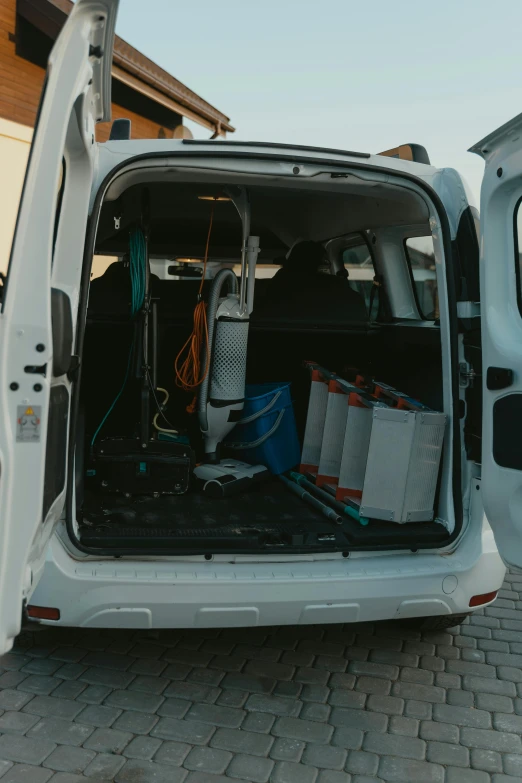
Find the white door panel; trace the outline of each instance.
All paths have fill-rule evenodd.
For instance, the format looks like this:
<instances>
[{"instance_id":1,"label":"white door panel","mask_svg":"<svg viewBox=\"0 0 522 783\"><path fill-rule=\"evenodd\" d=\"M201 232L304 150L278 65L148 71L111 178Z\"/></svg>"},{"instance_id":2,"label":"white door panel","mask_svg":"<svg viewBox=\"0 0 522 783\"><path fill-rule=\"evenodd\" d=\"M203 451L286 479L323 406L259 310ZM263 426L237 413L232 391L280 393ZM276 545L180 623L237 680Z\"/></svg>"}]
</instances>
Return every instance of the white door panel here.
<instances>
[{"instance_id":1,"label":"white door panel","mask_svg":"<svg viewBox=\"0 0 522 783\"><path fill-rule=\"evenodd\" d=\"M508 565L522 568L522 311L516 219L519 202L522 198L522 115L519 115L470 149L485 159L486 164L481 193L481 295L483 362L483 428L482 487L484 506L501 556Z\"/></svg>"},{"instance_id":2,"label":"white door panel","mask_svg":"<svg viewBox=\"0 0 522 783\"><path fill-rule=\"evenodd\" d=\"M0 318L0 654L8 650L20 628L23 604L35 587L42 568L46 545L61 514L65 503L66 465L70 385L67 375L67 362L72 342L72 328L57 327L57 302L65 307L67 324L75 324L88 207L96 153L94 131L96 122L110 119L110 88L113 39L118 0L77 0L71 13L51 53L20 206ZM60 353L65 354L65 362L58 363ZM53 336L52 316L56 322Z\"/></svg>"}]
</instances>

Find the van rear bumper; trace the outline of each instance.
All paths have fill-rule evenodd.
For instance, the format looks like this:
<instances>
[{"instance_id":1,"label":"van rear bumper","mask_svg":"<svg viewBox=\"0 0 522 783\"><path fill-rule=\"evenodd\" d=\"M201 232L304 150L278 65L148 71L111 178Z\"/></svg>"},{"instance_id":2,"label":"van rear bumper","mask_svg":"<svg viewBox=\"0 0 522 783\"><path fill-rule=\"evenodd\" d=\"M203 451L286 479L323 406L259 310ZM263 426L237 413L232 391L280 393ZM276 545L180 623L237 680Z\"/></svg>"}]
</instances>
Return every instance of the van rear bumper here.
<instances>
[{"instance_id":1,"label":"van rear bumper","mask_svg":"<svg viewBox=\"0 0 522 783\"><path fill-rule=\"evenodd\" d=\"M470 612L469 601L472 596L498 590L503 582L505 567L497 552L491 530L486 523L481 535L466 535L453 554L421 553L385 554L329 560L250 562L120 560L79 561L72 558L56 535L50 543L43 575L30 600L30 605L59 608L60 621L45 621L50 625L147 629L154 628L236 627L267 625L345 623Z\"/></svg>"}]
</instances>

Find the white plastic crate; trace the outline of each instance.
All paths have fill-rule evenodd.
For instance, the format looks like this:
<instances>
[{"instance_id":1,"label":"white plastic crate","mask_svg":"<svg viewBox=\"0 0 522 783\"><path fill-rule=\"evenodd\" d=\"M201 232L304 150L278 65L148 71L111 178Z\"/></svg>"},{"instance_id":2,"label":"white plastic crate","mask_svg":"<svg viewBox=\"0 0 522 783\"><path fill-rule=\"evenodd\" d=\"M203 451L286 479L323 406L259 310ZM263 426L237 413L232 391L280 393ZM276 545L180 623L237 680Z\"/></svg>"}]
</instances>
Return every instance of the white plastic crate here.
<instances>
[{"instance_id":1,"label":"white plastic crate","mask_svg":"<svg viewBox=\"0 0 522 783\"><path fill-rule=\"evenodd\" d=\"M344 439L338 484L336 491L336 498L341 501L346 497L361 497L363 488L372 426L372 413L373 407L367 404L361 395L352 392L348 396L348 412L344 435Z\"/></svg>"},{"instance_id":2,"label":"white plastic crate","mask_svg":"<svg viewBox=\"0 0 522 783\"><path fill-rule=\"evenodd\" d=\"M312 377L308 409L303 444L300 469L302 473L310 472L316 474L319 466L328 398L328 378L318 369L312 368Z\"/></svg>"},{"instance_id":3,"label":"white plastic crate","mask_svg":"<svg viewBox=\"0 0 522 783\"><path fill-rule=\"evenodd\" d=\"M345 435L345 431L348 413L348 400L349 394L337 380L331 379L328 385L328 397L318 471L316 481L318 487L330 484L336 486L339 478Z\"/></svg>"},{"instance_id":4,"label":"white plastic crate","mask_svg":"<svg viewBox=\"0 0 522 783\"><path fill-rule=\"evenodd\" d=\"M375 407L372 412L372 426L360 510L362 516L401 523L433 520L434 502L446 420L445 414L431 411L419 405L420 410L401 408Z\"/></svg>"},{"instance_id":5,"label":"white plastic crate","mask_svg":"<svg viewBox=\"0 0 522 783\"><path fill-rule=\"evenodd\" d=\"M315 473L317 483L334 492L338 500L349 498L357 502L361 516L399 523L429 521L434 518L434 503L446 421L445 414L433 411L407 395L386 384L373 382L371 390L359 388L317 365L310 363L312 371L312 390L309 404L301 471Z\"/></svg>"}]
</instances>

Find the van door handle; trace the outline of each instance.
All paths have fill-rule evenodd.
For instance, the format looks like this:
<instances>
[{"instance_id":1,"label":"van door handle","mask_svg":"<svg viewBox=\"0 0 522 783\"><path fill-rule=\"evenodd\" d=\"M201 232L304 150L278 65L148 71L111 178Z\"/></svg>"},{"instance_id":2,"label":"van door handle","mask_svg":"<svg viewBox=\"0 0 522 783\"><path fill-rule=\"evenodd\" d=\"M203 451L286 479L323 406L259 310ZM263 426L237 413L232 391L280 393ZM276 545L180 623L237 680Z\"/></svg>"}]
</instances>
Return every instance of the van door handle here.
<instances>
[{"instance_id":1,"label":"van door handle","mask_svg":"<svg viewBox=\"0 0 522 783\"><path fill-rule=\"evenodd\" d=\"M512 369L497 367L488 367L487 371L486 382L487 388L490 390L499 390L507 388L513 384L514 378L514 373Z\"/></svg>"}]
</instances>

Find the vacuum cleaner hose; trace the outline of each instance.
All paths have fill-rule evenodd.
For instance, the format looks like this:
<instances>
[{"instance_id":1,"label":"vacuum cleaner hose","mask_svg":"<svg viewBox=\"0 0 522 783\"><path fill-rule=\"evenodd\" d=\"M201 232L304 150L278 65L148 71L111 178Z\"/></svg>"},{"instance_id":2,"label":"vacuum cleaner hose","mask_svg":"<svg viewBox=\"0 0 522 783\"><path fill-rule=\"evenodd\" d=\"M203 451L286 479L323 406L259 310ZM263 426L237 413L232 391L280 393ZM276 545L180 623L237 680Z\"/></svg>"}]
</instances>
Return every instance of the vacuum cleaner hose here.
<instances>
[{"instance_id":1,"label":"vacuum cleaner hose","mask_svg":"<svg viewBox=\"0 0 522 783\"><path fill-rule=\"evenodd\" d=\"M238 294L238 284L237 277L231 269L223 269L218 272L213 281L208 303L207 308L208 338L209 351L212 352L213 341L215 325L215 320L222 289L225 282L228 282L230 293ZM198 404L198 414L200 426L203 432L208 429L207 412L208 393L211 373L209 372L199 387ZM202 366L206 366L207 360L205 343L203 347Z\"/></svg>"}]
</instances>

